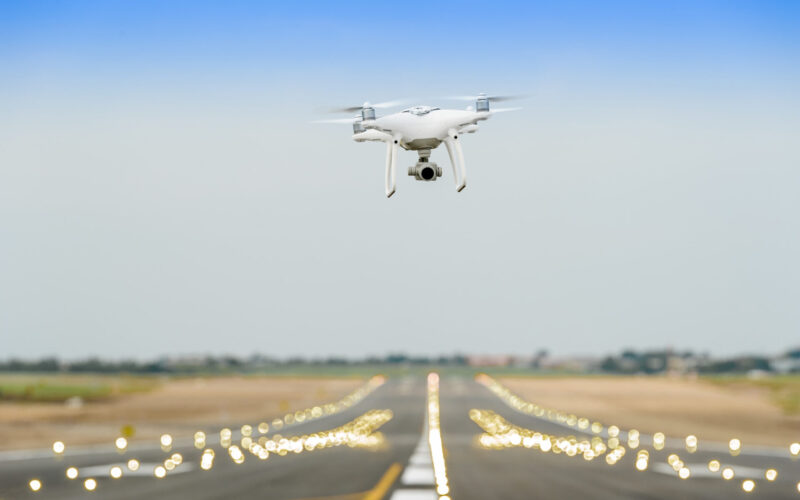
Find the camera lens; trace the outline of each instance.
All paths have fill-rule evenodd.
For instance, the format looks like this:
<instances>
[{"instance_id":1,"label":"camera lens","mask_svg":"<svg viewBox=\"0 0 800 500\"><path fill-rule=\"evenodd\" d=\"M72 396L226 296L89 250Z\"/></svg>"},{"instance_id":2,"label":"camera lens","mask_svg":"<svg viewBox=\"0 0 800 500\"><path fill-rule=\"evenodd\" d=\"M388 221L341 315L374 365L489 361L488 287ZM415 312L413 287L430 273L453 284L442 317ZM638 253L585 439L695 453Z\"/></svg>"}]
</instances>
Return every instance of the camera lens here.
<instances>
[{"instance_id":1,"label":"camera lens","mask_svg":"<svg viewBox=\"0 0 800 500\"><path fill-rule=\"evenodd\" d=\"M420 176L425 180L431 180L435 175L433 168L429 167L424 167L420 172Z\"/></svg>"}]
</instances>

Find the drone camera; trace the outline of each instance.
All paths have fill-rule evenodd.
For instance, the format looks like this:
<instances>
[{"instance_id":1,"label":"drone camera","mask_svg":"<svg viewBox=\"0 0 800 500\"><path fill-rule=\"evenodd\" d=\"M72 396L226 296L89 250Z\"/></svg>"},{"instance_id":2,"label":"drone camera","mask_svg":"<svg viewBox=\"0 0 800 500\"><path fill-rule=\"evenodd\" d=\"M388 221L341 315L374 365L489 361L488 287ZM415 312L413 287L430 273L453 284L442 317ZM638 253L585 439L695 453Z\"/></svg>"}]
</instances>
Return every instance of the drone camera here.
<instances>
[{"instance_id":1,"label":"drone camera","mask_svg":"<svg viewBox=\"0 0 800 500\"><path fill-rule=\"evenodd\" d=\"M408 168L408 175L414 177L418 180L425 181L433 181L442 176L443 173L442 168L434 163L425 161L420 161L414 166Z\"/></svg>"}]
</instances>

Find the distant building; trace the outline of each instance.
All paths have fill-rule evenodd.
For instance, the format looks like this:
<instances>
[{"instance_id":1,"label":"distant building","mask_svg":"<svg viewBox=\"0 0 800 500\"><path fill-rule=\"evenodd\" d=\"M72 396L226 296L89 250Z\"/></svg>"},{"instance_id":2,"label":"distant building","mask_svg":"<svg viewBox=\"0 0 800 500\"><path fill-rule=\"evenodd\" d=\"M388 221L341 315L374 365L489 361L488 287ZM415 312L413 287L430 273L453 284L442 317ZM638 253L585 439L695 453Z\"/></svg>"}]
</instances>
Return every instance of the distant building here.
<instances>
[{"instance_id":1,"label":"distant building","mask_svg":"<svg viewBox=\"0 0 800 500\"><path fill-rule=\"evenodd\" d=\"M547 370L558 371L563 371L577 373L584 373L598 370L599 362L598 358L588 357L557 357L555 358L548 358L540 362L540 368Z\"/></svg>"},{"instance_id":2,"label":"distant building","mask_svg":"<svg viewBox=\"0 0 800 500\"><path fill-rule=\"evenodd\" d=\"M473 367L504 367L511 366L515 360L514 356L508 355L469 355L467 358L467 365Z\"/></svg>"}]
</instances>

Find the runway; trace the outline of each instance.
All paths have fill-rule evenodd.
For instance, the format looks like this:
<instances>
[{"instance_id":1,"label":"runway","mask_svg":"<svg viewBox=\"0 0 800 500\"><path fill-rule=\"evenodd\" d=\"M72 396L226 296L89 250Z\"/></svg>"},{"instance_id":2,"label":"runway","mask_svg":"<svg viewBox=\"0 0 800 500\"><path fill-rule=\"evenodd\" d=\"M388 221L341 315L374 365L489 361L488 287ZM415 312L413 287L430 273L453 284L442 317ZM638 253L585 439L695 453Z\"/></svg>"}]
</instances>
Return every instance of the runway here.
<instances>
[{"instance_id":1,"label":"runway","mask_svg":"<svg viewBox=\"0 0 800 500\"><path fill-rule=\"evenodd\" d=\"M383 442L371 447L340 446L279 456L273 453L264 461L246 451L243 463L237 464L217 442L207 445L216 451L212 469L200 468L202 450L195 449L190 438L176 438L174 448L166 454L158 445L131 447L123 456L112 447L69 453L58 459L47 453L0 454L0 500L24 498L61 499L227 499L251 498L309 500L417 500L440 499L440 493L454 500L558 498L647 499L756 497L760 498L799 498L800 465L791 459L788 449L745 449L735 458L717 446L700 447L695 453L671 447L658 451L642 442L649 451L649 466L642 472L635 468L637 449L629 449L615 465L609 465L602 456L592 459L521 446L501 449L482 448L477 439L484 432L469 416L472 409L490 410L516 426L546 434L591 439L592 431L582 434L564 425L515 410L485 386L467 378L442 377L438 384L439 408L438 430L430 418L431 390L425 378L392 379L347 410L283 430L284 436L311 434L342 426L371 410L391 410L391 419L377 429ZM153 468L175 452L182 454L182 463L161 480L152 475ZM735 470L735 478L726 480L706 468L712 458ZM675 452L691 472L689 479L680 479L666 459ZM96 491L86 491L83 482L88 472L97 482ZM121 465L122 478L113 480L107 472L115 464ZM137 472L129 471L124 464L133 457L142 464ZM82 471L79 478L70 480L64 474L69 466ZM778 471L774 482L763 478L767 467ZM28 484L33 477L41 481L42 488L34 493ZM753 492L743 491L743 480L753 479ZM443 445L437 456L436 436Z\"/></svg>"}]
</instances>

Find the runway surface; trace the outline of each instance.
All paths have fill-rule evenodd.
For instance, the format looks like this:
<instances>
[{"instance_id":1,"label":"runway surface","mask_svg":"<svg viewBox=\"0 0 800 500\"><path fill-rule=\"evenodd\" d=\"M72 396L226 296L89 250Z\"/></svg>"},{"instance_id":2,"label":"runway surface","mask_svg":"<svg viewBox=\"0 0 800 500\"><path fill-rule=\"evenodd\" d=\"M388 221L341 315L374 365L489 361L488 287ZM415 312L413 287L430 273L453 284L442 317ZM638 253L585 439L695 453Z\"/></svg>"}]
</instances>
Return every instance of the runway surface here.
<instances>
[{"instance_id":1,"label":"runway surface","mask_svg":"<svg viewBox=\"0 0 800 500\"><path fill-rule=\"evenodd\" d=\"M370 410L391 410L393 418L378 429L385 441L375 448L334 447L281 456L274 454L264 461L246 451L244 462L237 465L218 444L208 443L216 451L213 469L200 469L201 451L193 447L191 437L176 438L174 448L167 454L158 446L132 447L123 455L112 448L69 452L58 460L49 453L0 453L0 500L27 498L58 499L100 498L107 499L242 499L246 498L328 500L417 500L438 499L437 484L446 486L440 492L455 500L563 498L633 499L718 498L799 498L800 464L791 459L788 450L753 449L735 457L713 445L690 454L684 449L649 450L649 466L644 472L635 469L637 450L629 449L616 465L608 465L602 456L587 462L584 458L523 447L488 449L477 443L483 431L468 415L471 409L491 410L517 426L556 436L593 437L552 421L516 411L482 385L470 379L442 377L439 384L440 428L445 466L435 473L436 449L432 457L430 445L432 433L428 413L430 389L424 378L392 379L352 407L340 413L282 430L284 436L314 433L341 426ZM175 452L182 453L183 463L161 480L153 476L153 468ZM715 458L736 471L734 479L724 480L719 473L708 472L707 463ZM666 461L670 453L677 453L692 475L682 480ZM123 478L113 480L107 472L115 463L122 466ZM143 464L135 474L123 465L132 457ZM67 467L77 467L82 476L71 481L64 475ZM97 481L96 491L86 491L83 482L88 474ZM774 468L779 473L773 482L764 479L765 469ZM28 484L33 477L41 481L42 488L34 493ZM754 491L743 491L743 480L754 479Z\"/></svg>"}]
</instances>

